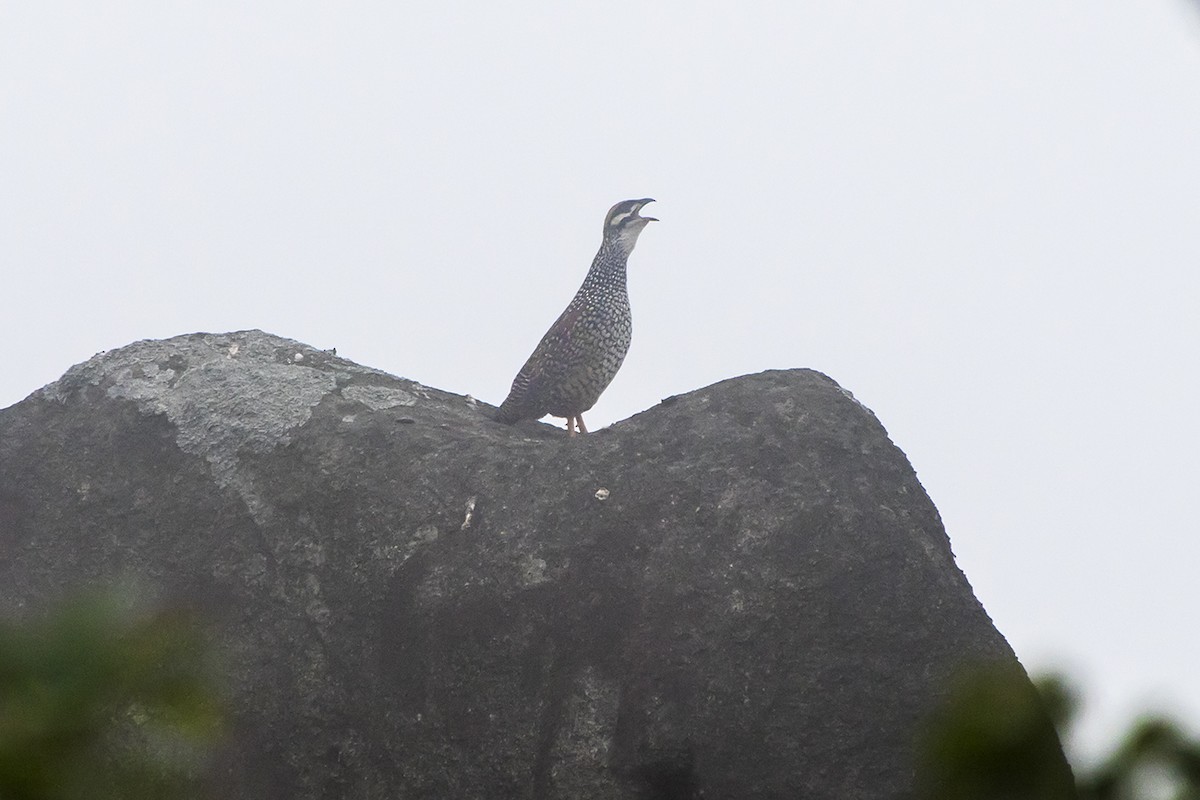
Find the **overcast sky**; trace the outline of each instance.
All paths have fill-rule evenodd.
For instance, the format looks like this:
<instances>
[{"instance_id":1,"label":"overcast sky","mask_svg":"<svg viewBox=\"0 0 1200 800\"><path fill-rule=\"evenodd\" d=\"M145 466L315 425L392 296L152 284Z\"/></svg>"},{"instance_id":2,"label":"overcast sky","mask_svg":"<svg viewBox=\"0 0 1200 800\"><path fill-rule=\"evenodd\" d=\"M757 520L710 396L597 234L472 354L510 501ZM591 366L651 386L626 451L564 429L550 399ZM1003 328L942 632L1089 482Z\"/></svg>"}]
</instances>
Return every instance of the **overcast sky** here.
<instances>
[{"instance_id":1,"label":"overcast sky","mask_svg":"<svg viewBox=\"0 0 1200 800\"><path fill-rule=\"evenodd\" d=\"M587 419L595 429L673 395L764 368L811 367L831 375L877 413L941 510L960 564L999 628L1031 670L1062 665L1084 680L1091 704L1086 728L1096 740L1150 703L1200 723L1198 529L1200 409L1200 13L1182 1L876 2L851 3L543 3L7 3L0 6L0 326L6 348L0 407L11 405L101 349L189 332L262 328L422 382L498 404L518 368L577 287L598 245L604 211L621 198L658 198L629 268L635 340L623 370Z\"/></svg>"}]
</instances>

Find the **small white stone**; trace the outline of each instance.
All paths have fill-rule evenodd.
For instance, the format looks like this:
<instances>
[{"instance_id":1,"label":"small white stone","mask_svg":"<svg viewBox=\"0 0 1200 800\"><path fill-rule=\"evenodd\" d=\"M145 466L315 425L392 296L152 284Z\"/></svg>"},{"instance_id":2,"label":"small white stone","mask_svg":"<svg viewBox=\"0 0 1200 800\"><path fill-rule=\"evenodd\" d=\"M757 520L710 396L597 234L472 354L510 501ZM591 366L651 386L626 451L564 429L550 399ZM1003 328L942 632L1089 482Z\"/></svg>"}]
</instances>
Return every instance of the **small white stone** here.
<instances>
[{"instance_id":1,"label":"small white stone","mask_svg":"<svg viewBox=\"0 0 1200 800\"><path fill-rule=\"evenodd\" d=\"M474 512L477 500L477 496L472 496L467 499L465 509L466 511L464 520L460 528L462 530L468 530L471 526Z\"/></svg>"},{"instance_id":2,"label":"small white stone","mask_svg":"<svg viewBox=\"0 0 1200 800\"><path fill-rule=\"evenodd\" d=\"M606 500L610 495L610 491L606 488L599 488L595 493L596 499L602 501Z\"/></svg>"}]
</instances>

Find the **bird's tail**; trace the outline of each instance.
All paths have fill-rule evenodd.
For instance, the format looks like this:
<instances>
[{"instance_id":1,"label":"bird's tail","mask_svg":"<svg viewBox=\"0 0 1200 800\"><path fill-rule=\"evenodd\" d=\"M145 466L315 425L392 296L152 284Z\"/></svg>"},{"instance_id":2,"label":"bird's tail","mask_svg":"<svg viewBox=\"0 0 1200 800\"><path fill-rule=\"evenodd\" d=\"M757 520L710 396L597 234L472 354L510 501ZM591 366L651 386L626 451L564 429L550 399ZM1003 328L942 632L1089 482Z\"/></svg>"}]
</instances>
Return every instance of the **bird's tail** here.
<instances>
[{"instance_id":1,"label":"bird's tail","mask_svg":"<svg viewBox=\"0 0 1200 800\"><path fill-rule=\"evenodd\" d=\"M505 400L498 409L494 417L495 421L505 424L514 424L523 418L522 409L514 402L510 399Z\"/></svg>"}]
</instances>

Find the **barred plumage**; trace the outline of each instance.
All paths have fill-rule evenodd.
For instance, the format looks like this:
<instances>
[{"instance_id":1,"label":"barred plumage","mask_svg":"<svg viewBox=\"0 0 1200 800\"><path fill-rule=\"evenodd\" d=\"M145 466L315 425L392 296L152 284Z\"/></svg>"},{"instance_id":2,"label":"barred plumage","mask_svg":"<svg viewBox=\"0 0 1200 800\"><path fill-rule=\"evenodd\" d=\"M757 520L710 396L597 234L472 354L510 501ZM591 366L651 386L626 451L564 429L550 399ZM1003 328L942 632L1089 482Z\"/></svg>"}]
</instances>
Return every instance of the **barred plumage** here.
<instances>
[{"instance_id":1,"label":"barred plumage","mask_svg":"<svg viewBox=\"0 0 1200 800\"><path fill-rule=\"evenodd\" d=\"M569 435L575 435L575 426L586 433L581 414L590 409L618 371L630 346L632 324L626 280L627 260L643 228L655 218L638 216L641 208L654 200L646 199L619 202L606 214L602 244L583 283L570 303L542 339L514 380L509 395L500 407L496 420L510 424L526 419L538 419L547 414L566 418Z\"/></svg>"}]
</instances>

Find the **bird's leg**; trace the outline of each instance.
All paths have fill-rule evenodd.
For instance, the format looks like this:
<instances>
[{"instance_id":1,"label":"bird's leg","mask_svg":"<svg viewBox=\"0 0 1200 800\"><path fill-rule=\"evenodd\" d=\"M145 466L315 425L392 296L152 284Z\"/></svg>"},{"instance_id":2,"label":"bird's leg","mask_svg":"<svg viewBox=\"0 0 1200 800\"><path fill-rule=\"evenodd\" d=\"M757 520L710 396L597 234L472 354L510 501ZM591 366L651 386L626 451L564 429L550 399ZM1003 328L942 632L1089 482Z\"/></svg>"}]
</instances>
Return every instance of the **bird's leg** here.
<instances>
[{"instance_id":1,"label":"bird's leg","mask_svg":"<svg viewBox=\"0 0 1200 800\"><path fill-rule=\"evenodd\" d=\"M567 416L567 429L569 437L574 437L576 434L574 423L575 423L575 416Z\"/></svg>"},{"instance_id":2,"label":"bird's leg","mask_svg":"<svg viewBox=\"0 0 1200 800\"><path fill-rule=\"evenodd\" d=\"M583 421L581 413L575 417L578 425L579 432L584 434L588 433Z\"/></svg>"}]
</instances>

